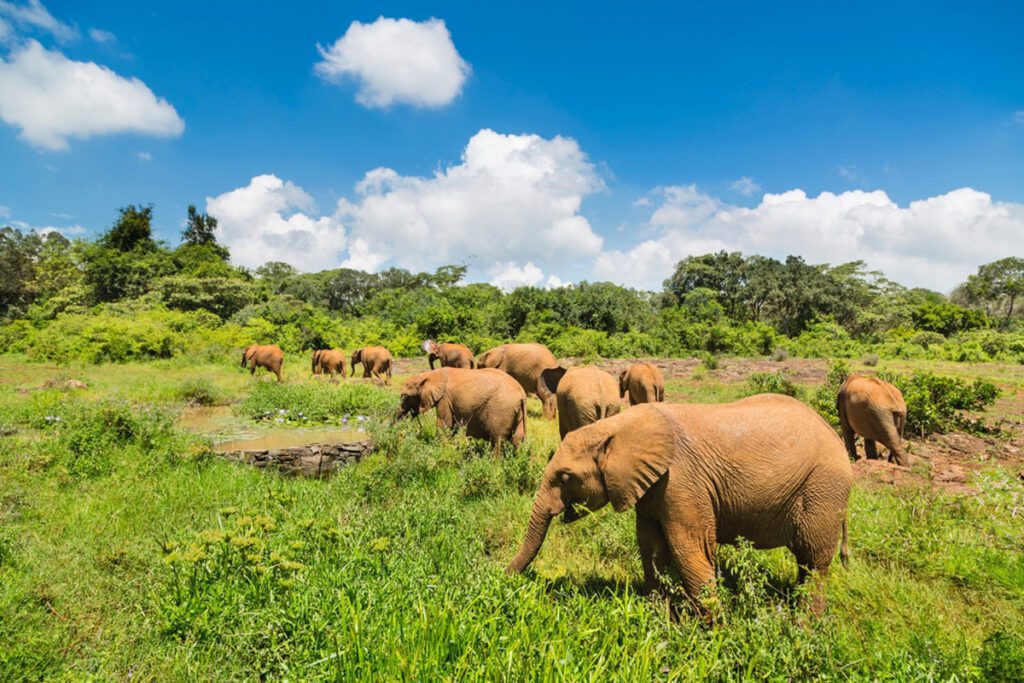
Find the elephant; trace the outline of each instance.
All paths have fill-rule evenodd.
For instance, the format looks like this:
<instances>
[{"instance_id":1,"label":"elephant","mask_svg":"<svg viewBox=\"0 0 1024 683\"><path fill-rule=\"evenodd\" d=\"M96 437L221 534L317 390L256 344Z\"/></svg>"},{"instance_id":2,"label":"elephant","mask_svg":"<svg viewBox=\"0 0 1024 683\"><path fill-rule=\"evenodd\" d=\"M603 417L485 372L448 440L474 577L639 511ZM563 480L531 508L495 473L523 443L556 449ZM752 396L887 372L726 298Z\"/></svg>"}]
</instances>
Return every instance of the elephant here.
<instances>
[{"instance_id":1,"label":"elephant","mask_svg":"<svg viewBox=\"0 0 1024 683\"><path fill-rule=\"evenodd\" d=\"M907 408L902 394L898 388L876 377L854 375L847 378L837 395L837 407L847 453L852 460L857 460L855 440L857 435L864 437L864 449L868 459L878 459L876 441L880 442L889 449L889 459L904 467L909 465L909 456L903 447L902 439L907 417Z\"/></svg>"},{"instance_id":2,"label":"elephant","mask_svg":"<svg viewBox=\"0 0 1024 683\"><path fill-rule=\"evenodd\" d=\"M435 361L440 361L440 367L450 367L468 369L476 368L475 358L471 350L463 344L451 343L439 343L428 339L423 344L422 348L428 355L428 360L431 370L433 370Z\"/></svg>"},{"instance_id":3,"label":"elephant","mask_svg":"<svg viewBox=\"0 0 1024 683\"><path fill-rule=\"evenodd\" d=\"M344 350L339 349L323 349L314 351L312 358L311 370L313 375L326 374L332 376L339 373L343 379L347 377L346 370L346 362Z\"/></svg>"},{"instance_id":4,"label":"elephant","mask_svg":"<svg viewBox=\"0 0 1024 683\"><path fill-rule=\"evenodd\" d=\"M421 414L435 407L438 428L451 429L464 425L468 436L488 440L493 444L495 455L500 455L502 441L509 441L517 448L526 436L526 393L510 375L494 369L476 370L457 368L441 368L416 374L402 386L398 418Z\"/></svg>"},{"instance_id":5,"label":"elephant","mask_svg":"<svg viewBox=\"0 0 1024 683\"><path fill-rule=\"evenodd\" d=\"M362 362L363 368L363 378L373 377L378 378L384 377L385 384L390 384L392 371L392 357L389 350L381 346L369 346L355 350L351 356L351 364L352 376L355 377L355 365Z\"/></svg>"},{"instance_id":6,"label":"elephant","mask_svg":"<svg viewBox=\"0 0 1024 683\"><path fill-rule=\"evenodd\" d=\"M643 403L658 402L664 402L664 380L662 372L658 367L650 363L637 363L621 371L619 378L620 397L628 397L631 406Z\"/></svg>"},{"instance_id":7,"label":"elephant","mask_svg":"<svg viewBox=\"0 0 1024 683\"><path fill-rule=\"evenodd\" d=\"M537 555L552 519L563 512L566 523L576 520L585 510L596 511L610 502L618 513L634 506L645 590L666 592L661 580L670 564L678 571L686 596L699 614L708 615L697 598L714 581L716 545L733 543L742 536L761 549L787 546L796 557L801 582L813 571L818 577L810 606L817 615L824 609L823 583L841 535L840 557L845 567L848 561L847 505L852 481L851 466L838 436L815 411L794 398L765 393L722 405L645 403L572 432L563 441L546 467L533 507L523 544L506 571L521 573Z\"/></svg>"},{"instance_id":8,"label":"elephant","mask_svg":"<svg viewBox=\"0 0 1024 683\"><path fill-rule=\"evenodd\" d=\"M517 380L527 394L534 394L541 400L543 407L543 417L553 419L556 413L556 399L555 392L545 385L540 377L543 370L560 367L554 356L546 346L536 343L510 343L493 348L481 354L477 361L477 368L492 368L502 370Z\"/></svg>"},{"instance_id":9,"label":"elephant","mask_svg":"<svg viewBox=\"0 0 1024 683\"><path fill-rule=\"evenodd\" d=\"M616 380L608 373L594 366L585 366L566 370L560 367L547 369L542 372L542 381L550 389L555 391L560 438L564 439L568 433L607 417L618 414L622 408Z\"/></svg>"},{"instance_id":10,"label":"elephant","mask_svg":"<svg viewBox=\"0 0 1024 683\"><path fill-rule=\"evenodd\" d=\"M281 371L284 357L282 350L276 345L258 345L254 344L247 347L243 352L241 362L241 368L249 365L252 376L258 367L264 367L276 375L278 383L282 381Z\"/></svg>"}]
</instances>

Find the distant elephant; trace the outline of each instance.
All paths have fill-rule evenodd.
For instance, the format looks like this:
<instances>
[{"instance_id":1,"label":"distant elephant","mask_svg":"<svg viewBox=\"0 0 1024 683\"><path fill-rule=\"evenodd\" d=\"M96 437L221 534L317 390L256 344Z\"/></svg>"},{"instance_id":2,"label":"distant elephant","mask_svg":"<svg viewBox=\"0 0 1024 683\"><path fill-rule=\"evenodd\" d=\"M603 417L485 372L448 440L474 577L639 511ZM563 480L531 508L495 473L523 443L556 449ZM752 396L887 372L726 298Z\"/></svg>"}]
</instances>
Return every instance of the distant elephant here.
<instances>
[{"instance_id":1,"label":"distant elephant","mask_svg":"<svg viewBox=\"0 0 1024 683\"><path fill-rule=\"evenodd\" d=\"M492 443L496 455L500 453L501 443L508 440L517 448L526 436L526 395L521 386L507 374L494 369L474 370L455 368L441 368L415 375L402 386L398 418L417 415L436 407L437 423L440 428L449 429L465 426L467 435L474 438L486 439Z\"/></svg>"},{"instance_id":2,"label":"distant elephant","mask_svg":"<svg viewBox=\"0 0 1024 683\"><path fill-rule=\"evenodd\" d=\"M351 362L352 376L355 377L355 366L361 362L363 366L363 378L368 378L372 376L376 378L384 377L386 385L390 383L392 370L392 357L389 350L381 346L370 346L358 349L352 353Z\"/></svg>"},{"instance_id":3,"label":"distant elephant","mask_svg":"<svg viewBox=\"0 0 1024 683\"><path fill-rule=\"evenodd\" d=\"M544 385L541 379L541 373L545 370L559 367L558 361L546 346L536 343L513 344L500 345L485 352L477 360L477 368L492 368L502 370L517 380L527 394L535 394L541 400L543 407L543 416L549 419L554 418L556 413L556 401L555 392Z\"/></svg>"},{"instance_id":4,"label":"distant elephant","mask_svg":"<svg viewBox=\"0 0 1024 683\"><path fill-rule=\"evenodd\" d=\"M248 346L242 353L241 368L249 365L252 376L258 367L264 367L276 375L278 383L282 381L281 371L283 363L283 353L279 346L275 345L253 345Z\"/></svg>"},{"instance_id":5,"label":"distant elephant","mask_svg":"<svg viewBox=\"0 0 1024 683\"><path fill-rule=\"evenodd\" d=\"M664 402L664 380L662 372L658 367L650 363L636 363L620 372L619 381L620 396L624 397L628 395L630 406L645 403Z\"/></svg>"},{"instance_id":6,"label":"distant elephant","mask_svg":"<svg viewBox=\"0 0 1024 683\"><path fill-rule=\"evenodd\" d=\"M904 448L902 439L907 417L907 408L902 394L898 388L876 377L854 375L847 378L837 396L837 407L847 453L851 459L857 460L855 440L857 435L864 437L864 449L868 459L878 459L876 441L880 442L889 449L889 460L903 466L909 466L909 457Z\"/></svg>"},{"instance_id":7,"label":"distant elephant","mask_svg":"<svg viewBox=\"0 0 1024 683\"><path fill-rule=\"evenodd\" d=\"M555 390L560 437L564 439L568 433L599 420L619 413L622 407L616 381L610 374L594 366L585 366L566 370L560 367L549 369L542 372L542 381L550 390Z\"/></svg>"},{"instance_id":8,"label":"distant elephant","mask_svg":"<svg viewBox=\"0 0 1024 683\"><path fill-rule=\"evenodd\" d=\"M472 369L476 367L474 355L468 347L462 344L452 343L438 343L432 340L426 340L421 348L428 354L428 360L431 370L433 370L435 361L440 361L440 367L450 367L468 369Z\"/></svg>"},{"instance_id":9,"label":"distant elephant","mask_svg":"<svg viewBox=\"0 0 1024 683\"><path fill-rule=\"evenodd\" d=\"M312 358L312 375L327 374L331 376L336 374L340 374L342 378L346 378L346 360L344 351L340 349L323 349L314 351Z\"/></svg>"},{"instance_id":10,"label":"distant elephant","mask_svg":"<svg viewBox=\"0 0 1024 683\"><path fill-rule=\"evenodd\" d=\"M796 557L801 581L814 570L819 578L811 606L817 614L824 608L823 582L841 536L840 559L847 564L847 505L852 479L851 467L837 434L811 408L790 397L764 394L725 404L643 404L570 433L547 465L533 508L523 545L508 567L510 573L523 571L539 552L552 518L563 512L567 523L582 516L577 506L594 511L610 502L618 513L635 506L637 534L646 590L664 590L660 578L672 564L680 575L684 591L698 612L704 613L698 599L702 590L714 583L716 544L730 544L743 536L760 549L788 547Z\"/></svg>"}]
</instances>

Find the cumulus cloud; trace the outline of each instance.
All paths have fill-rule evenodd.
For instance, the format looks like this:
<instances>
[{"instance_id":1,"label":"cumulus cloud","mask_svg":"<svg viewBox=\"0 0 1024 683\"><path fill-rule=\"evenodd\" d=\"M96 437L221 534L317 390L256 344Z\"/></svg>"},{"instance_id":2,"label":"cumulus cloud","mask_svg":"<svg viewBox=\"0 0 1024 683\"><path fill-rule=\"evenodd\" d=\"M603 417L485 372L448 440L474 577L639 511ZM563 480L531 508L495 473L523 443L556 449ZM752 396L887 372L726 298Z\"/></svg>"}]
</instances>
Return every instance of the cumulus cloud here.
<instances>
[{"instance_id":1,"label":"cumulus cloud","mask_svg":"<svg viewBox=\"0 0 1024 683\"><path fill-rule=\"evenodd\" d=\"M253 178L247 186L206 199L206 212L218 219L217 239L230 248L234 262L247 267L256 267L268 261L281 261L289 263L306 272L337 267L342 259L342 254L346 245L345 231L341 223L331 216L316 216L317 208L312 198L298 186L272 175L262 175Z\"/></svg>"},{"instance_id":2,"label":"cumulus cloud","mask_svg":"<svg viewBox=\"0 0 1024 683\"><path fill-rule=\"evenodd\" d=\"M317 46L322 59L315 67L316 73L328 81L337 82L353 79L358 82L357 101L367 107L386 108L395 103L404 103L422 107L435 108L447 105L458 96L471 69L457 52L444 21L436 19L419 22L381 17L368 25L357 21L351 24L345 34L329 47Z\"/></svg>"},{"instance_id":3,"label":"cumulus cloud","mask_svg":"<svg viewBox=\"0 0 1024 683\"><path fill-rule=\"evenodd\" d=\"M743 176L730 184L728 188L745 196L751 196L761 191L761 186L753 179L747 176Z\"/></svg>"},{"instance_id":4,"label":"cumulus cloud","mask_svg":"<svg viewBox=\"0 0 1024 683\"><path fill-rule=\"evenodd\" d=\"M24 4L17 4L4 0L0 0L0 18L7 17L7 22L0 21L7 27L7 34L13 33L12 24L23 30L34 30L48 33L60 41L67 41L77 37L77 31L74 27L59 21L49 13L40 0L29 0ZM4 34L4 26L0 26L0 40Z\"/></svg>"},{"instance_id":5,"label":"cumulus cloud","mask_svg":"<svg viewBox=\"0 0 1024 683\"><path fill-rule=\"evenodd\" d=\"M524 266L519 266L513 262L495 264L491 270L492 276L489 283L505 291L509 291L522 286L535 286L543 280L543 272L531 262L527 262Z\"/></svg>"},{"instance_id":6,"label":"cumulus cloud","mask_svg":"<svg viewBox=\"0 0 1024 683\"><path fill-rule=\"evenodd\" d=\"M982 264L1020 251L1024 232L1024 204L994 201L989 194L966 187L900 207L883 191L824 192L813 198L800 190L764 195L761 203L752 209L728 205L701 192L694 186L661 188L660 202L651 215L647 228L657 235L625 250L604 252L596 259L594 269L597 276L640 287L657 288L670 275L675 263L685 257L724 249L781 258L793 253L812 262L837 263L860 259L901 283L949 291Z\"/></svg>"},{"instance_id":7,"label":"cumulus cloud","mask_svg":"<svg viewBox=\"0 0 1024 683\"><path fill-rule=\"evenodd\" d=\"M30 41L6 60L0 59L0 120L21 129L21 137L33 145L48 150L66 150L70 137L85 138L97 135L125 132L162 136L177 136L183 134L184 122L170 103L158 97L139 79L122 77L109 69L91 62L72 61L59 52L46 50L37 41Z\"/></svg>"},{"instance_id":8,"label":"cumulus cloud","mask_svg":"<svg viewBox=\"0 0 1024 683\"><path fill-rule=\"evenodd\" d=\"M221 238L241 264L252 266L271 259L286 261L305 271L340 266L372 271L388 266L429 271L443 264L467 263L473 276L504 282L520 281L543 282L544 272L588 263L601 252L603 241L580 211L584 197L605 187L593 166L574 140L560 137L546 139L536 135L506 135L483 129L470 139L459 162L437 171L431 177L405 176L388 167L372 170L357 184L353 198L340 200L332 215L317 215L312 200L302 189L275 176L260 176L245 187L208 200L207 211L220 220Z\"/></svg>"}]
</instances>

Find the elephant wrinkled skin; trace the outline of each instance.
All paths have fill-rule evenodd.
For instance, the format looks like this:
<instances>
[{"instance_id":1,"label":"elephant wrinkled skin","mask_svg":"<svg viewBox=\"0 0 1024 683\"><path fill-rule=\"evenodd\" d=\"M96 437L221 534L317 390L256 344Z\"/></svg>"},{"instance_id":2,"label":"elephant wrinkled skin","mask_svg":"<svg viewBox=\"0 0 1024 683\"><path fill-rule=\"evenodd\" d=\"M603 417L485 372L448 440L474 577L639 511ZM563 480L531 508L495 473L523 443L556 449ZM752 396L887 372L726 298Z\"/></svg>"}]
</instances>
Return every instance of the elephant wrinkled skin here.
<instances>
[{"instance_id":1,"label":"elephant wrinkled skin","mask_svg":"<svg viewBox=\"0 0 1024 683\"><path fill-rule=\"evenodd\" d=\"M486 439L492 443L496 454L500 454L501 443L508 440L517 448L525 438L526 422L526 395L522 388L512 377L498 370L473 370L457 368L442 368L415 375L402 386L398 418L424 413L436 407L437 423L440 428L449 429L465 426L467 435L474 438Z\"/></svg>"},{"instance_id":2,"label":"elephant wrinkled skin","mask_svg":"<svg viewBox=\"0 0 1024 683\"><path fill-rule=\"evenodd\" d=\"M880 442L889 449L889 460L903 466L909 465L909 457L904 448L902 438L906 422L907 410L902 394L898 388L876 377L854 375L847 378L837 396L837 407L847 453L853 461L857 459L855 440L857 435L864 437L864 447L867 458L878 459L876 442Z\"/></svg>"},{"instance_id":3,"label":"elephant wrinkled skin","mask_svg":"<svg viewBox=\"0 0 1024 683\"><path fill-rule=\"evenodd\" d=\"M564 439L568 433L599 420L619 413L621 409L620 397L616 380L608 373L594 366L585 366L566 370L559 368L545 370L542 374L542 381L550 390L555 390L560 437Z\"/></svg>"},{"instance_id":4,"label":"elephant wrinkled skin","mask_svg":"<svg viewBox=\"0 0 1024 683\"><path fill-rule=\"evenodd\" d=\"M363 366L363 378L368 378L372 376L376 378L384 378L385 384L390 384L392 367L392 357L389 350L381 346L369 346L358 349L352 353L351 360L352 377L355 377L355 366L361 362Z\"/></svg>"},{"instance_id":5,"label":"elephant wrinkled skin","mask_svg":"<svg viewBox=\"0 0 1024 683\"><path fill-rule=\"evenodd\" d=\"M423 349L428 355L428 360L431 370L433 370L435 361L440 361L440 367L450 367L468 369L472 369L476 367L474 355L468 347L462 344L452 343L439 343L428 339L423 344Z\"/></svg>"},{"instance_id":6,"label":"elephant wrinkled skin","mask_svg":"<svg viewBox=\"0 0 1024 683\"><path fill-rule=\"evenodd\" d=\"M541 373L545 370L559 367L557 360L545 345L534 343L524 344L505 344L486 351L478 359L477 368L494 368L508 373L519 383L527 394L534 394L542 401L544 418L555 418L556 408L555 392L548 388L541 380Z\"/></svg>"},{"instance_id":7,"label":"elephant wrinkled skin","mask_svg":"<svg viewBox=\"0 0 1024 683\"><path fill-rule=\"evenodd\" d=\"M255 373L257 367L263 367L277 376L278 383L282 381L281 371L283 363L283 353L279 346L275 345L253 345L248 346L242 353L241 367L249 366L251 376Z\"/></svg>"},{"instance_id":8,"label":"elephant wrinkled skin","mask_svg":"<svg viewBox=\"0 0 1024 683\"><path fill-rule=\"evenodd\" d=\"M312 358L311 370L314 375L325 374L332 376L336 374L340 374L342 378L346 378L346 360L344 351L340 349L322 349L314 351Z\"/></svg>"},{"instance_id":9,"label":"elephant wrinkled skin","mask_svg":"<svg viewBox=\"0 0 1024 683\"><path fill-rule=\"evenodd\" d=\"M646 590L664 590L660 578L671 565L678 571L690 603L703 614L699 594L714 581L716 545L735 542L741 535L758 548L788 547L796 557L802 581L813 570L818 577L811 603L816 614L824 608L823 581L842 536L841 558L846 564L847 548L846 508L852 480L851 465L835 432L811 408L792 398L776 395L758 395L728 404L702 405L642 404L568 434L546 467L521 549L508 567L509 572L522 572L538 553L552 519L563 512L567 523L581 516L577 506L594 511L610 502L619 513L634 506Z\"/></svg>"},{"instance_id":10,"label":"elephant wrinkled skin","mask_svg":"<svg viewBox=\"0 0 1024 683\"><path fill-rule=\"evenodd\" d=\"M664 380L662 372L658 367L650 363L636 363L621 372L619 378L620 395L624 397L628 396L630 405L664 401Z\"/></svg>"}]
</instances>

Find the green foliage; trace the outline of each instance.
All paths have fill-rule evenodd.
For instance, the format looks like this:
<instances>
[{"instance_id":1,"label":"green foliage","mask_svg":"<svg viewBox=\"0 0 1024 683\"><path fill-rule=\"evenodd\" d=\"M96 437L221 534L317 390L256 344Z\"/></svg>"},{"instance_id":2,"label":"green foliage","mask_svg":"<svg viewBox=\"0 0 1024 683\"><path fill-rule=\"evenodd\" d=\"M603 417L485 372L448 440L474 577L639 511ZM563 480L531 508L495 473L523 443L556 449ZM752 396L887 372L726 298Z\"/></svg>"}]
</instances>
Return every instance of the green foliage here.
<instances>
[{"instance_id":1,"label":"green foliage","mask_svg":"<svg viewBox=\"0 0 1024 683\"><path fill-rule=\"evenodd\" d=\"M984 642L979 660L979 668L984 681L994 683L1011 683L1020 680L1021 673L1024 669L1024 638L1010 633L999 631L989 636Z\"/></svg>"},{"instance_id":2,"label":"green foliage","mask_svg":"<svg viewBox=\"0 0 1024 683\"><path fill-rule=\"evenodd\" d=\"M297 384L270 382L256 382L252 389L239 406L239 410L242 414L255 420L290 425L323 424L346 424L354 429L361 424L365 416L380 416L397 407L397 401L393 393L373 385L353 382L336 384L323 383Z\"/></svg>"},{"instance_id":3,"label":"green foliage","mask_svg":"<svg viewBox=\"0 0 1024 683\"><path fill-rule=\"evenodd\" d=\"M175 399L188 405L199 406L225 405L226 399L217 388L209 379L202 377L190 377L183 382L175 389Z\"/></svg>"},{"instance_id":4,"label":"green foliage","mask_svg":"<svg viewBox=\"0 0 1024 683\"><path fill-rule=\"evenodd\" d=\"M983 422L970 420L964 413L971 411L978 411L993 405L999 394L998 388L993 384L979 378L970 383L960 378L939 375L924 371L916 371L909 375L892 372L879 372L878 377L900 388L907 406L907 431L922 437L932 433L943 433L956 429L975 431L984 429Z\"/></svg>"},{"instance_id":5,"label":"green foliage","mask_svg":"<svg viewBox=\"0 0 1024 683\"><path fill-rule=\"evenodd\" d=\"M838 430L841 426L837 408L837 398L840 390L850 373L850 367L846 361L835 361L830 364L824 384L817 387L812 394L809 403L832 427Z\"/></svg>"},{"instance_id":6,"label":"green foliage","mask_svg":"<svg viewBox=\"0 0 1024 683\"><path fill-rule=\"evenodd\" d=\"M799 389L782 371L777 372L756 372L751 374L748 378L748 384L752 394L769 393L774 393L794 397L798 395Z\"/></svg>"}]
</instances>

